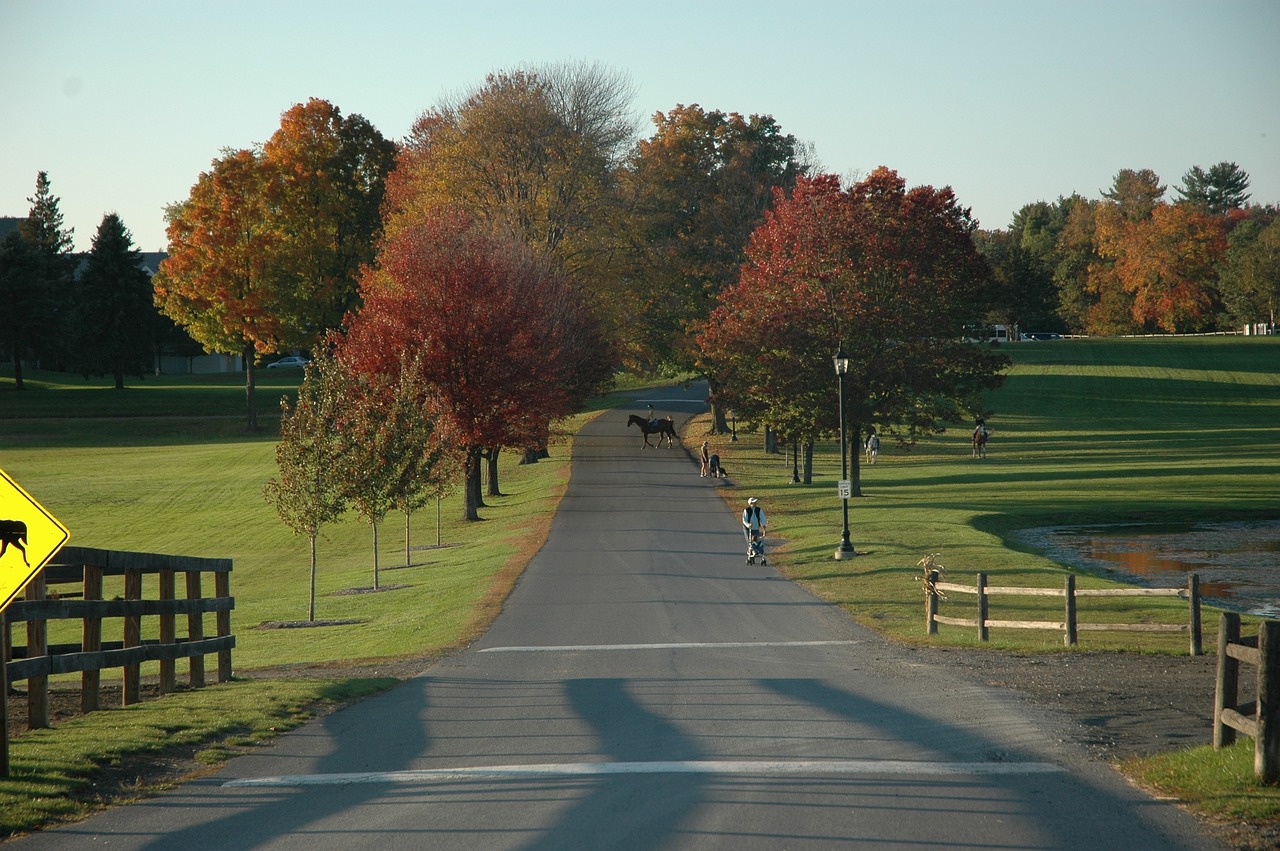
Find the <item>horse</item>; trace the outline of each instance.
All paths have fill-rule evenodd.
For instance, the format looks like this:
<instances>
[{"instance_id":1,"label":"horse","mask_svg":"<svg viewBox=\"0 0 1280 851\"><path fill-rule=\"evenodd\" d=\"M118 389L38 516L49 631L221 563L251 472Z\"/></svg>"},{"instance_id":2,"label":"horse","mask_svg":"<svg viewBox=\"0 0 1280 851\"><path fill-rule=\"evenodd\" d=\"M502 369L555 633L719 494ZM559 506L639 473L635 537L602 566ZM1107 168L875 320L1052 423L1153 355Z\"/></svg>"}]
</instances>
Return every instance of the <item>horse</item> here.
<instances>
[{"instance_id":1,"label":"horse","mask_svg":"<svg viewBox=\"0 0 1280 851\"><path fill-rule=\"evenodd\" d=\"M972 437L972 457L986 459L986 448L988 441L990 432L982 426L973 430Z\"/></svg>"},{"instance_id":2,"label":"horse","mask_svg":"<svg viewBox=\"0 0 1280 851\"><path fill-rule=\"evenodd\" d=\"M658 448L649 442L649 435L657 433L659 447L665 435L669 449L672 445L672 441L676 438L672 417L656 420L651 424L649 420L641 416L633 414L628 418L628 429L632 424L640 427L645 447Z\"/></svg>"},{"instance_id":3,"label":"horse","mask_svg":"<svg viewBox=\"0 0 1280 851\"><path fill-rule=\"evenodd\" d=\"M865 445L866 457L868 465L874 465L877 461L880 442L878 434L872 433L867 439Z\"/></svg>"}]
</instances>

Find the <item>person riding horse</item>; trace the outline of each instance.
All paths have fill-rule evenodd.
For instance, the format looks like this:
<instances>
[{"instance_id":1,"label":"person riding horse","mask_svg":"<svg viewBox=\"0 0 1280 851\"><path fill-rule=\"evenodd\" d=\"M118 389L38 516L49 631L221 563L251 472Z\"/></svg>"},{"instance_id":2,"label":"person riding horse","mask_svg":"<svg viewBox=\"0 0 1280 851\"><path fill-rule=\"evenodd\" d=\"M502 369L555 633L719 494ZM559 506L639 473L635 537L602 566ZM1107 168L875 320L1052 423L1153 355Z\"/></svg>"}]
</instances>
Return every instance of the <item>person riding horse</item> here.
<instances>
[{"instance_id":1,"label":"person riding horse","mask_svg":"<svg viewBox=\"0 0 1280 851\"><path fill-rule=\"evenodd\" d=\"M985 420L982 416L975 417L975 427L972 434L972 457L979 458L985 458L986 452L986 447L990 433L986 427Z\"/></svg>"},{"instance_id":2,"label":"person riding horse","mask_svg":"<svg viewBox=\"0 0 1280 851\"><path fill-rule=\"evenodd\" d=\"M637 425L640 429L645 447L653 447L648 438L652 434L659 434L659 445L664 436L667 440L669 449L676 438L673 419L670 415L664 419L659 419L651 421L637 414L631 414L628 419L628 426Z\"/></svg>"}]
</instances>

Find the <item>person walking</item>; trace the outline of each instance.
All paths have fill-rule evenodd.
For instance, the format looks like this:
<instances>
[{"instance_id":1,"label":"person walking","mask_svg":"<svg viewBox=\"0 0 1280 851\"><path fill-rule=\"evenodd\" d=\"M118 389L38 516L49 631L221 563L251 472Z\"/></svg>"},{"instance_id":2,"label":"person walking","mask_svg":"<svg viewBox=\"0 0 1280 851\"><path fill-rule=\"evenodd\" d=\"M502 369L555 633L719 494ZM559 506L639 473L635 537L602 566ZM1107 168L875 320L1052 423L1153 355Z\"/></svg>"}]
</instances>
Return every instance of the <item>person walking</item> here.
<instances>
[{"instance_id":1,"label":"person walking","mask_svg":"<svg viewBox=\"0 0 1280 851\"><path fill-rule=\"evenodd\" d=\"M747 507L743 510L742 521L745 537L748 545L747 558L747 564L754 564L756 555L760 556L761 564L768 564L764 549L764 537L767 526L767 520L764 510L760 507L758 498L753 497L748 500Z\"/></svg>"},{"instance_id":2,"label":"person walking","mask_svg":"<svg viewBox=\"0 0 1280 851\"><path fill-rule=\"evenodd\" d=\"M709 441L703 441L700 450L701 472L701 477L707 477L710 472L710 464Z\"/></svg>"}]
</instances>

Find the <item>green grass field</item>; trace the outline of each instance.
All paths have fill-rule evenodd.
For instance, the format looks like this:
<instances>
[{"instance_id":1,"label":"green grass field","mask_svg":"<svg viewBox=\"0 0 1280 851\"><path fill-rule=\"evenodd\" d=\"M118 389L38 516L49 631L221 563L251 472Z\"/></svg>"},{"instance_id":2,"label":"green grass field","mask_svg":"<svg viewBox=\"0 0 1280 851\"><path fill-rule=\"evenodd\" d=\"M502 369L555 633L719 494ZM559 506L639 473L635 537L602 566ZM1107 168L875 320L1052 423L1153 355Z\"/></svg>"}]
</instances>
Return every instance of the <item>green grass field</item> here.
<instances>
[{"instance_id":1,"label":"green grass field","mask_svg":"<svg viewBox=\"0 0 1280 851\"><path fill-rule=\"evenodd\" d=\"M971 460L966 424L905 451L885 442L879 464L861 469L863 497L851 501L850 520L858 558L838 563L831 558L840 535L838 447L819 446L813 486L790 485L790 465L762 451L759 436L740 431L740 442L711 438L739 487L725 491L732 512L748 494L761 497L770 513L771 533L786 540L774 557L787 574L896 640L976 645L970 630L943 626L939 637L925 638L918 559L939 552L950 581L967 582L980 570L994 583L1061 587L1064 567L1009 543L1016 529L1055 524L1276 518L1280 490L1280 339L1213 337L1055 341L1006 346L1014 362L1005 386L990 396L994 432L987 461ZM401 587L374 593L349 593L373 585L370 528L353 516L326 529L320 548L317 618L357 620L356 624L310 629L259 629L264 622L306 618L308 542L289 533L263 499L262 486L273 473L279 397L296 387L300 373L259 373L260 435L243 435L244 393L240 375L150 378L123 391L59 374L27 372L27 391L14 392L11 375L0 369L0 466L72 530L73 545L233 558L235 670L335 661L428 656L463 644L493 618L517 573L542 539L569 475L567 436L553 445L550 461L520 468L506 455L501 472L503 492L479 523L464 524L457 496L441 507L441 548L415 549L405 568L403 517L390 516L381 528L381 585ZM13 753L24 783L0 781L0 811L27 813L0 830L26 829L60 813L54 796L47 811L28 803L41 779L74 764L64 788L84 788L96 764L111 763L130 750L127 737L92 732L114 729L113 712L96 713L70 725L86 751L76 762L62 754L43 761L60 729L18 738ZM1187 617L1183 602L1139 600L1080 610L1082 620L1180 623ZM1082 633L1081 648L1186 653L1185 637L1132 633ZM258 680L163 698L152 725L162 730L221 688L238 688L246 699L272 687ZM1061 651L1062 636L1051 632L992 630L991 648ZM990 614L1004 619L1054 619L1059 606L1032 601ZM436 513L428 509L413 516L411 538L415 547L436 543ZM337 684L311 683L295 703L321 702ZM212 723L191 741L217 742L229 735ZM563 428L566 435L611 401L602 400ZM1114 584L1105 576L1082 576L1081 588ZM702 441L706 420L692 423L688 441ZM154 735L137 732L139 751L153 747ZM1206 646L1211 646L1214 617L1206 611ZM1280 812L1269 794L1263 816ZM78 624L68 624L66 641L78 636ZM950 613L965 616L959 599Z\"/></svg>"},{"instance_id":2,"label":"green grass field","mask_svg":"<svg viewBox=\"0 0 1280 851\"><path fill-rule=\"evenodd\" d=\"M949 581L971 584L975 572L987 572L990 584L1061 587L1065 568L1035 553L1022 551L1010 538L1017 529L1064 524L1139 522L1173 523L1212 519L1277 519L1280 484L1280 339L1208 337L1036 342L1004 347L1015 363L1003 387L990 395L993 434L987 460L972 460L966 424L905 450L883 442L879 464L861 467L862 497L850 500L851 537L861 556L840 563L832 560L842 524L835 486L841 468L837 446L818 447L813 485L792 485L784 457L763 454L759 436L740 432L737 444L711 438L738 484L738 496L758 495L770 509L771 534L786 539L777 559L789 575L846 608L854 618L903 641L925 641L919 558L938 552ZM1186 622L1185 602L1091 601L1080 616L1102 622ZM1186 638L1132 633L1082 633L1081 647L1186 652ZM1036 603L1033 598L1001 598L991 618L1060 620L1061 601ZM1063 646L1061 633L992 630L992 647L1054 649ZM943 626L936 641L965 644L977 641L964 628ZM972 616L971 597L942 605L955 616ZM1079 588L1112 585L1105 575L1078 577ZM1206 644L1211 646L1216 614L1205 610ZM699 422L690 435L701 440Z\"/></svg>"}]
</instances>

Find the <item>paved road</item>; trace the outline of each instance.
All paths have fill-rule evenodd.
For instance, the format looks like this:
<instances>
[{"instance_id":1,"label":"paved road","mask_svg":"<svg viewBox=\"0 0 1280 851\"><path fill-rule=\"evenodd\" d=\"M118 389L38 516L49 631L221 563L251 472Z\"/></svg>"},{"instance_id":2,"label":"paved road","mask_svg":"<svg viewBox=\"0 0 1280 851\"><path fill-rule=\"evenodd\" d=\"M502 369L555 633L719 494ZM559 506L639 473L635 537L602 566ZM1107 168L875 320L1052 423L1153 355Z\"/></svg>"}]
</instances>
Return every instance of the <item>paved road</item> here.
<instances>
[{"instance_id":1,"label":"paved road","mask_svg":"<svg viewBox=\"0 0 1280 851\"><path fill-rule=\"evenodd\" d=\"M207 778L138 804L15 843L19 848L78 848L461 849L804 849L808 848L1169 849L1214 847L1176 807L1144 797L1055 734L1056 721L1026 717L1023 706L936 667L922 665L763 566L745 566L737 518L681 449L640 450L638 434L623 425L631 409L607 413L585 428L575 448L572 481L545 547L531 563L500 618L480 642L387 694L322 718ZM695 392L678 401L670 393L654 404L681 417L700 408ZM785 534L785 517L771 524Z\"/></svg>"}]
</instances>

